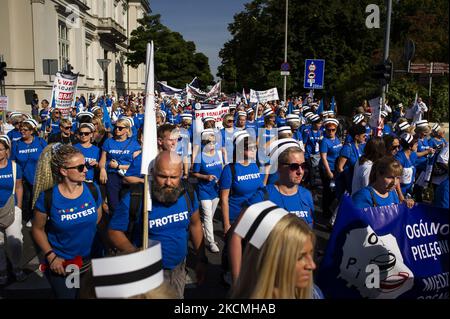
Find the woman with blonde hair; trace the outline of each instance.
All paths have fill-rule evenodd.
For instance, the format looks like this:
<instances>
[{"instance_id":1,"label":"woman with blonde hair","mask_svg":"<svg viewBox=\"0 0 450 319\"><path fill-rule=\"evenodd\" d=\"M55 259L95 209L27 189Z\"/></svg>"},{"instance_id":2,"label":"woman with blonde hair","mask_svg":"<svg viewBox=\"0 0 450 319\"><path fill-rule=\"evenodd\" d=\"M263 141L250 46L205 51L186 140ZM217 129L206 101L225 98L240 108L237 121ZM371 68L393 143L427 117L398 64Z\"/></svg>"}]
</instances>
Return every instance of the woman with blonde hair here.
<instances>
[{"instance_id":1,"label":"woman with blonde hair","mask_svg":"<svg viewBox=\"0 0 450 319\"><path fill-rule=\"evenodd\" d=\"M313 257L314 253L315 236L311 228L301 219L268 201L251 205L243 214L235 229L235 233L243 238L247 243L244 251L241 270L238 278L231 291L231 298L274 299L323 299L322 293L313 283L313 271L316 267Z\"/></svg>"},{"instance_id":2,"label":"woman with blonde hair","mask_svg":"<svg viewBox=\"0 0 450 319\"><path fill-rule=\"evenodd\" d=\"M87 169L83 154L73 146L56 143L48 146L44 149L39 159L36 172L36 181L33 198L34 216L33 220L32 233L33 238L44 254L45 259L41 266L55 294L56 298L73 299L77 297L79 289L66 286L66 278L68 272L74 272L74 266L78 267L81 276L80 281L82 285L84 272L90 267L90 261L91 249L97 228L97 224L100 220L102 215L101 205L102 199L98 187L93 183L85 183Z\"/></svg>"},{"instance_id":3,"label":"woman with blonde hair","mask_svg":"<svg viewBox=\"0 0 450 319\"><path fill-rule=\"evenodd\" d=\"M120 191L122 187L123 177L133 160L141 151L141 147L135 138L132 138L131 124L131 120L127 118L122 118L117 121L114 130L114 136L106 140L102 147L101 157L99 162L100 174L100 183L106 184L107 190L107 197L110 213L113 213L115 208L119 203L120 195Z\"/></svg>"}]
</instances>

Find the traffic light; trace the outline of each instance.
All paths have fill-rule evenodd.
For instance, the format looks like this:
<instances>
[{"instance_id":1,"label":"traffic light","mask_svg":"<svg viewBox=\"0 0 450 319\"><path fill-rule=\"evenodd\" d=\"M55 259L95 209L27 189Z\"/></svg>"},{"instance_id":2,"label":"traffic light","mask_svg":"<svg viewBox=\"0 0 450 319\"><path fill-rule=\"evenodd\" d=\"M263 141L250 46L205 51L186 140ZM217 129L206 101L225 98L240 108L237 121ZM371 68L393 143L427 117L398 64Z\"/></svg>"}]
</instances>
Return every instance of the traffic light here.
<instances>
[{"instance_id":1,"label":"traffic light","mask_svg":"<svg viewBox=\"0 0 450 319\"><path fill-rule=\"evenodd\" d=\"M1 63L0 61L0 81L3 81L6 76L7 76L7 72L6 69L7 65L6 62L2 61Z\"/></svg>"},{"instance_id":2,"label":"traffic light","mask_svg":"<svg viewBox=\"0 0 450 319\"><path fill-rule=\"evenodd\" d=\"M388 84L392 81L393 75L393 64L391 60L387 60L380 64L375 65L374 70L373 77L377 79L381 80L383 85Z\"/></svg>"}]
</instances>

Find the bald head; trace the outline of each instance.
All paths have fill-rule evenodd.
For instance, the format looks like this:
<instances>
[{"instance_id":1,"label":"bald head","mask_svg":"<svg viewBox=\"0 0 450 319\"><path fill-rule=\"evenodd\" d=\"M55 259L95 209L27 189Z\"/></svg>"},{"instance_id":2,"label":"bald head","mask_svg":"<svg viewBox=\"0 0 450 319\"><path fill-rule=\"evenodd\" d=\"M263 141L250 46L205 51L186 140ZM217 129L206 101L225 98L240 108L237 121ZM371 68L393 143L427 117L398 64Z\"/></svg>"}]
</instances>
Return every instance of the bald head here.
<instances>
[{"instance_id":1,"label":"bald head","mask_svg":"<svg viewBox=\"0 0 450 319\"><path fill-rule=\"evenodd\" d=\"M165 150L160 152L155 159L154 166L155 170L168 169L170 168L175 169L177 168L180 169L180 173L181 175L182 165L182 160L181 158L176 152L172 151Z\"/></svg>"},{"instance_id":2,"label":"bald head","mask_svg":"<svg viewBox=\"0 0 450 319\"><path fill-rule=\"evenodd\" d=\"M152 183L152 194L156 200L162 203L175 203L181 193L181 187L180 187L182 171L182 159L177 153L169 151L161 151L156 158L154 164L153 176L154 178L154 183Z\"/></svg>"}]
</instances>

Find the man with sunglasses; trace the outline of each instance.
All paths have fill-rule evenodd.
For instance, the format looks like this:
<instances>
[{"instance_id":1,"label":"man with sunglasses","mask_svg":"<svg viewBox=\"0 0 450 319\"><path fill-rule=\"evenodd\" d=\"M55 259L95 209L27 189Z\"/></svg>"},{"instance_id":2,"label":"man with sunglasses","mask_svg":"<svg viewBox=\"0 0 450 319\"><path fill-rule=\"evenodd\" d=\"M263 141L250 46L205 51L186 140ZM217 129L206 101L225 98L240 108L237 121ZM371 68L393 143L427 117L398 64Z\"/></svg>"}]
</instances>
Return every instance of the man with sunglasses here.
<instances>
[{"instance_id":1,"label":"man with sunglasses","mask_svg":"<svg viewBox=\"0 0 450 319\"><path fill-rule=\"evenodd\" d=\"M55 143L59 142L63 144L70 145L76 144L77 143L77 139L76 138L72 133L72 124L70 120L68 119L62 119L60 122L59 129L60 127L60 132L52 134L48 137L48 143Z\"/></svg>"}]
</instances>

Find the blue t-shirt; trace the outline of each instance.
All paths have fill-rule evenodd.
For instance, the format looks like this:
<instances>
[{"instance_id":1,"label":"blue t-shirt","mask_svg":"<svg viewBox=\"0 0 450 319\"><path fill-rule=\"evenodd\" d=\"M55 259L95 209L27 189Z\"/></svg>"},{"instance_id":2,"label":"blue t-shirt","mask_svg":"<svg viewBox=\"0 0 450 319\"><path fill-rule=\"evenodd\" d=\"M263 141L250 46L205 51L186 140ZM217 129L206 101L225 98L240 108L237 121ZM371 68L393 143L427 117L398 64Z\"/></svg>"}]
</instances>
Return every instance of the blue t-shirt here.
<instances>
[{"instance_id":1,"label":"blue t-shirt","mask_svg":"<svg viewBox=\"0 0 450 319\"><path fill-rule=\"evenodd\" d=\"M85 158L85 163L89 164L89 162L94 160L98 162L100 161L100 150L97 146L93 145L92 145L88 148L83 147L81 144L75 144L74 147L80 150L83 154ZM94 181L94 167L91 166L90 165L86 174L86 180Z\"/></svg>"},{"instance_id":2,"label":"blue t-shirt","mask_svg":"<svg viewBox=\"0 0 450 319\"><path fill-rule=\"evenodd\" d=\"M382 131L382 135L389 135L393 134L392 128L388 125L386 123L383 127Z\"/></svg>"},{"instance_id":3,"label":"blue t-shirt","mask_svg":"<svg viewBox=\"0 0 450 319\"><path fill-rule=\"evenodd\" d=\"M294 131L293 132L293 136L292 138L298 141L302 141L303 143L303 137L299 129L298 129Z\"/></svg>"},{"instance_id":4,"label":"blue t-shirt","mask_svg":"<svg viewBox=\"0 0 450 319\"><path fill-rule=\"evenodd\" d=\"M98 215L97 210L101 206L102 202L101 192L96 184L94 184L97 189L97 202L91 193L87 185L84 182L82 195L75 199L68 199L61 194L57 185L53 189L52 203L50 212L46 212L45 203L45 192L41 192L36 202L36 209L43 213L48 215L49 219L47 222L47 232L48 240L54 251L58 256L67 259L72 259L78 256L89 257L94 238L97 230L97 219Z\"/></svg>"},{"instance_id":5,"label":"blue t-shirt","mask_svg":"<svg viewBox=\"0 0 450 319\"><path fill-rule=\"evenodd\" d=\"M7 164L4 168L0 168L0 207L3 207L6 203L11 195L14 187L14 181L13 176L12 161L8 160ZM22 170L20 166L16 164L16 180L22 179Z\"/></svg>"},{"instance_id":6,"label":"blue t-shirt","mask_svg":"<svg viewBox=\"0 0 450 319\"><path fill-rule=\"evenodd\" d=\"M308 133L305 137L303 143L304 141L305 149L305 158L309 158L312 155L318 154L319 153L321 140L323 139L323 135L322 131L314 131L312 130L308 132Z\"/></svg>"},{"instance_id":7,"label":"blue t-shirt","mask_svg":"<svg viewBox=\"0 0 450 319\"><path fill-rule=\"evenodd\" d=\"M423 139L419 139L418 142L417 152L422 152L427 150L430 149L429 140L430 139L425 138ZM427 159L429 157L425 156L421 156L423 157L418 157L415 162L415 164L416 168L420 170L424 170L426 169Z\"/></svg>"},{"instance_id":8,"label":"blue t-shirt","mask_svg":"<svg viewBox=\"0 0 450 319\"><path fill-rule=\"evenodd\" d=\"M220 178L222 171L222 161L220 155L216 149L214 156L210 156L202 152L198 154L193 166L193 172L199 173L205 175L214 175L217 180L207 181L203 179L199 179L198 186L198 194L199 200L209 200L214 199L218 197L219 187L218 182Z\"/></svg>"},{"instance_id":9,"label":"blue t-shirt","mask_svg":"<svg viewBox=\"0 0 450 319\"><path fill-rule=\"evenodd\" d=\"M233 152L234 148L233 141L233 137L234 133L236 130L234 129L230 132L224 128L220 130L222 143L221 147L226 149L227 154L227 158L225 159L225 163L231 163L233 160Z\"/></svg>"},{"instance_id":10,"label":"blue t-shirt","mask_svg":"<svg viewBox=\"0 0 450 319\"><path fill-rule=\"evenodd\" d=\"M320 153L324 153L328 154L326 156L328 161L329 167L332 172L334 172L335 168L335 164L336 160L339 156L342 145L340 139L336 137L333 139L329 139L331 138L324 137L321 142L320 147ZM323 164L321 160L320 162L323 167Z\"/></svg>"},{"instance_id":11,"label":"blue t-shirt","mask_svg":"<svg viewBox=\"0 0 450 319\"><path fill-rule=\"evenodd\" d=\"M298 186L298 190L296 194L290 196L281 194L274 185L266 185L265 190L260 190L256 192L253 196L248 199L247 204L249 206L266 200L265 192L267 192L268 199L280 207L284 209L302 219L312 228L313 226L313 216L314 208L313 199L310 191L305 188L301 186Z\"/></svg>"},{"instance_id":12,"label":"blue t-shirt","mask_svg":"<svg viewBox=\"0 0 450 319\"><path fill-rule=\"evenodd\" d=\"M400 150L394 157L399 161L403 168L403 171L400 184L401 188L403 194L410 193L412 192L412 187L414 182L416 171L415 163L417 159L417 155L416 152L411 152L409 160L406 156L403 150Z\"/></svg>"},{"instance_id":13,"label":"blue t-shirt","mask_svg":"<svg viewBox=\"0 0 450 319\"><path fill-rule=\"evenodd\" d=\"M434 206L449 209L449 179L448 177L443 181L442 181L436 189L434 197L433 204Z\"/></svg>"},{"instance_id":14,"label":"blue t-shirt","mask_svg":"<svg viewBox=\"0 0 450 319\"><path fill-rule=\"evenodd\" d=\"M137 177L144 178L144 176L145 175L141 174L142 152L135 157L135 158L134 158L125 175L126 176L133 176Z\"/></svg>"},{"instance_id":15,"label":"blue t-shirt","mask_svg":"<svg viewBox=\"0 0 450 319\"><path fill-rule=\"evenodd\" d=\"M142 149L135 139L129 139L122 141L118 141L113 138L108 138L104 143L101 149L107 153L107 157L105 166L108 173L117 172L117 169L109 167L110 161L114 159L121 165L130 165L133 159L133 153Z\"/></svg>"},{"instance_id":16,"label":"blue t-shirt","mask_svg":"<svg viewBox=\"0 0 450 319\"><path fill-rule=\"evenodd\" d=\"M15 142L21 139L22 137L22 135L19 130L18 130L14 128L14 129L8 132L7 135L11 141L11 142Z\"/></svg>"},{"instance_id":17,"label":"blue t-shirt","mask_svg":"<svg viewBox=\"0 0 450 319\"><path fill-rule=\"evenodd\" d=\"M190 219L193 213L198 210L198 199L194 192L194 198L191 204L192 211L188 211L188 206L186 202L186 196L180 196L176 203L168 207L154 200L152 204L152 210L149 214L149 240L161 241L162 251L162 260L164 269L172 269L182 262L187 255ZM127 231L129 222L129 214L130 196L128 192L122 199L119 205L114 212L108 227L111 229L121 231ZM142 219L139 213L138 220L136 224L134 237L134 243L139 247L142 240Z\"/></svg>"},{"instance_id":18,"label":"blue t-shirt","mask_svg":"<svg viewBox=\"0 0 450 319\"><path fill-rule=\"evenodd\" d=\"M229 202L229 213L230 225L238 217L243 205L258 189L263 187L263 176L260 172L256 163L250 163L247 167L239 163L225 165L220 178L220 189L230 189ZM230 165L234 165L235 171L234 178L232 175Z\"/></svg>"},{"instance_id":19,"label":"blue t-shirt","mask_svg":"<svg viewBox=\"0 0 450 319\"><path fill-rule=\"evenodd\" d=\"M277 117L276 122L277 127L285 126L286 124L286 118L283 118Z\"/></svg>"},{"instance_id":20,"label":"blue t-shirt","mask_svg":"<svg viewBox=\"0 0 450 319\"><path fill-rule=\"evenodd\" d=\"M371 186L367 186L352 195L352 199L354 206L361 209L364 208L373 207L386 206L394 204L399 204L400 202L397 194L395 190L390 191L387 198L382 198L375 192ZM372 193L374 198L375 198L376 206L374 202L371 193Z\"/></svg>"},{"instance_id":21,"label":"blue t-shirt","mask_svg":"<svg viewBox=\"0 0 450 319\"><path fill-rule=\"evenodd\" d=\"M189 156L191 152L189 147L191 142L192 142L192 137L191 130L186 129L184 128L180 128L179 133L180 131L180 136L178 141L177 146L181 148L182 152L181 156L184 157L185 157Z\"/></svg>"},{"instance_id":22,"label":"blue t-shirt","mask_svg":"<svg viewBox=\"0 0 450 319\"><path fill-rule=\"evenodd\" d=\"M361 156L364 152L364 150L365 144L359 144L358 148L354 143L353 143L349 143L351 144L345 144L342 148L340 152L340 156L346 158L347 160L346 165L345 163L345 168L353 168L357 161Z\"/></svg>"},{"instance_id":23,"label":"blue t-shirt","mask_svg":"<svg viewBox=\"0 0 450 319\"><path fill-rule=\"evenodd\" d=\"M52 127L51 128L50 134L54 134L59 133L61 132L60 125L60 120L53 121L51 118L48 118L46 122L41 126L41 131L46 131L44 130L48 127Z\"/></svg>"},{"instance_id":24,"label":"blue t-shirt","mask_svg":"<svg viewBox=\"0 0 450 319\"><path fill-rule=\"evenodd\" d=\"M435 150L438 146L443 145L443 146L447 145L447 143L444 138L437 138L439 139L434 138L430 138L428 141L428 145L432 148L435 148Z\"/></svg>"},{"instance_id":25,"label":"blue t-shirt","mask_svg":"<svg viewBox=\"0 0 450 319\"><path fill-rule=\"evenodd\" d=\"M25 179L30 184L34 185L34 180L37 162L42 151L47 145L47 142L41 138L34 136L31 144L26 144L23 140L19 140L12 145L12 159L16 161L21 168Z\"/></svg>"}]
</instances>

